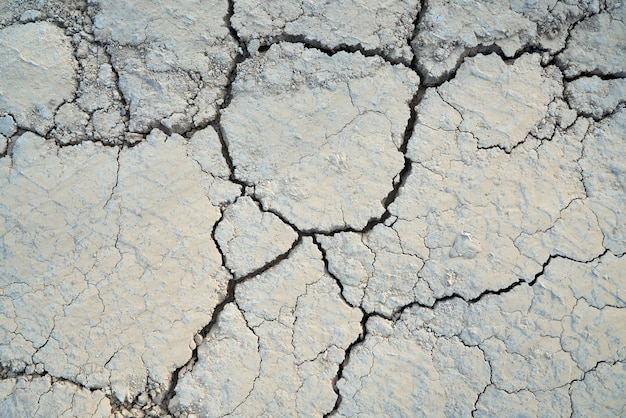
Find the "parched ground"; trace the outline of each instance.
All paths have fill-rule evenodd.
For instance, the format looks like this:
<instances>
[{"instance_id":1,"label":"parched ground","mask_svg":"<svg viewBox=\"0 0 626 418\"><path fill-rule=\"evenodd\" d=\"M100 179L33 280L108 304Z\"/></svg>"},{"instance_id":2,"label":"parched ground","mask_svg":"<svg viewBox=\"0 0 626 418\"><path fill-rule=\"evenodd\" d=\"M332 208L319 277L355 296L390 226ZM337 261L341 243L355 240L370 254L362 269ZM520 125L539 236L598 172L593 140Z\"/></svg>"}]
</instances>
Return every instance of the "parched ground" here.
<instances>
[{"instance_id":1,"label":"parched ground","mask_svg":"<svg viewBox=\"0 0 626 418\"><path fill-rule=\"evenodd\" d=\"M0 417L222 417L226 416L453 417L624 417L626 406L626 2L607 0L489 1L462 0L271 0L7 0L0 2Z\"/></svg>"}]
</instances>

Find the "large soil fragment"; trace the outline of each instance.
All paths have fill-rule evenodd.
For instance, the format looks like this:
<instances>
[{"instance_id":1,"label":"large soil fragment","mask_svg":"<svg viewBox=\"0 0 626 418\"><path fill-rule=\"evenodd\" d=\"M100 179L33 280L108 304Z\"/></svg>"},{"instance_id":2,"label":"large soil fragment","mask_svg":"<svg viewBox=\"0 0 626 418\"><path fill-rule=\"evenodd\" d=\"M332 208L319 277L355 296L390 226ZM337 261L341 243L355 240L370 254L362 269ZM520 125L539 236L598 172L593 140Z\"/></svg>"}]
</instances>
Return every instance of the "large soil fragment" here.
<instances>
[{"instance_id":1,"label":"large soil fragment","mask_svg":"<svg viewBox=\"0 0 626 418\"><path fill-rule=\"evenodd\" d=\"M214 225L220 217L219 206L234 201L240 189L204 173L196 161L200 153L197 145L191 150L184 138L176 135L168 138L159 131L154 131L145 142L134 148L121 150L89 143L60 149L31 133L24 134L16 142L12 157L2 159L2 196L0 200L0 253L4 254L0 262L1 297L0 360L18 374L33 364L51 375L66 378L91 388L110 388L119 400L130 400L145 389L148 381L158 393L160 385L167 383L173 370L186 362L194 345L193 336L207 321L218 302L223 298L229 274L221 265L221 257L211 237Z\"/></svg>"},{"instance_id":2,"label":"large soil fragment","mask_svg":"<svg viewBox=\"0 0 626 418\"><path fill-rule=\"evenodd\" d=\"M581 77L566 84L566 96L571 107L575 109L579 114L599 119L615 111L620 103L626 102L626 78L616 79L604 80L597 76Z\"/></svg>"},{"instance_id":3,"label":"large soil fragment","mask_svg":"<svg viewBox=\"0 0 626 418\"><path fill-rule=\"evenodd\" d=\"M582 74L611 75L626 77L626 42L623 37L626 32L626 2L607 2L607 9L582 21L573 28L564 51L557 56L557 61L564 69L564 74L569 77L573 77Z\"/></svg>"},{"instance_id":4,"label":"large soil fragment","mask_svg":"<svg viewBox=\"0 0 626 418\"><path fill-rule=\"evenodd\" d=\"M328 231L338 228L363 228L371 218L380 217L384 211L382 202L393 188L393 181L404 165L403 154L398 151L409 115L408 104L417 88L418 78L404 66L393 66L378 58L366 58L359 53L351 54L342 52L329 56L319 51L304 48L302 44L277 44L265 53L240 65L233 86L233 98L222 119L225 136L238 179L254 186L254 194L262 203L264 208L276 211L300 229Z\"/></svg>"}]
</instances>

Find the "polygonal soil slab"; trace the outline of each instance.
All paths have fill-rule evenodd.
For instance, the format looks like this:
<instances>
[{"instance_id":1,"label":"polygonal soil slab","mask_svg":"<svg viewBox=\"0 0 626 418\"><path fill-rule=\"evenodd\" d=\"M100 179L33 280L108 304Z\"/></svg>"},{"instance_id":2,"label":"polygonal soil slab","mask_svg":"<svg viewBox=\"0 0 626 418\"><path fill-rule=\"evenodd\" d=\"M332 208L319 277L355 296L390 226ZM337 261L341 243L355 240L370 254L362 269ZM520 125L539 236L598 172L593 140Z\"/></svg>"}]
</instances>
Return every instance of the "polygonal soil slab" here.
<instances>
[{"instance_id":1,"label":"polygonal soil slab","mask_svg":"<svg viewBox=\"0 0 626 418\"><path fill-rule=\"evenodd\" d=\"M306 49L302 44L276 44L263 54L240 65L233 86L233 98L222 119L225 137L233 162L236 178L254 187L254 195L262 202L264 209L278 212L299 229L326 231L341 228L361 229L373 218L379 217L384 213L383 200L393 188L394 179L404 166L404 157L398 149L402 143L405 126L409 116L408 104L417 89L418 77L404 66L393 66L378 58L366 58L359 53L351 54L342 52L329 56L317 50Z\"/></svg>"},{"instance_id":2,"label":"polygonal soil slab","mask_svg":"<svg viewBox=\"0 0 626 418\"><path fill-rule=\"evenodd\" d=\"M594 1L558 1L550 2L455 0L429 0L422 13L412 45L416 58L418 68L428 84L436 84L452 74L465 55L477 50L500 50L504 56L512 58L526 47L538 47L553 54L562 50L569 38L570 31L583 18L599 11L600 5ZM600 56L609 55L621 56L614 52L616 45L607 45L600 40L591 44L577 44L572 51L574 55L580 54L590 57L596 54ZM620 23L611 26L615 33L619 33ZM583 33L588 32L588 25L585 23Z\"/></svg>"},{"instance_id":3,"label":"polygonal soil slab","mask_svg":"<svg viewBox=\"0 0 626 418\"><path fill-rule=\"evenodd\" d=\"M274 214L261 211L256 203L249 196L244 196L225 209L222 218L215 228L215 238L224 257L225 266L238 278L253 272L287 251L298 236L293 229L284 223Z\"/></svg>"},{"instance_id":4,"label":"polygonal soil slab","mask_svg":"<svg viewBox=\"0 0 626 418\"><path fill-rule=\"evenodd\" d=\"M607 2L607 9L582 21L572 29L571 35L568 39L567 46L557 57L557 61L564 69L565 77L573 77L583 74L595 74L599 75L608 74L626 77L626 44L623 39L626 32L626 4L622 2Z\"/></svg>"},{"instance_id":5,"label":"polygonal soil slab","mask_svg":"<svg viewBox=\"0 0 626 418\"><path fill-rule=\"evenodd\" d=\"M537 55L526 54L511 63L505 63L497 54L479 55L467 59L458 71L456 77L437 89L444 101L456 109L460 114L462 121L459 126L459 130L470 133L476 137L480 148L499 147L509 152L518 144L523 141L532 128L544 118L548 110L547 106L562 89L555 67L550 71L546 71L539 64L541 58Z\"/></svg>"}]
</instances>

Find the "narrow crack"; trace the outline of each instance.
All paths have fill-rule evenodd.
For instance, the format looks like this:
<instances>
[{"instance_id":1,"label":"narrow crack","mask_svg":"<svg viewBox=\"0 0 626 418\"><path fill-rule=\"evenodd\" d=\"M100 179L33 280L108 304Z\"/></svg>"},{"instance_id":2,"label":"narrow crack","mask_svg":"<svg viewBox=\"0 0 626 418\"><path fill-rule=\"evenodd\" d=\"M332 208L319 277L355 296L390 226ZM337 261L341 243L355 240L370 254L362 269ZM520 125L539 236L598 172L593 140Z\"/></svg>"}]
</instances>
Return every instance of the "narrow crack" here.
<instances>
[{"instance_id":1,"label":"narrow crack","mask_svg":"<svg viewBox=\"0 0 626 418\"><path fill-rule=\"evenodd\" d=\"M228 12L223 18L231 36L237 43L240 50L237 54L228 75L223 100L217 111L215 120L211 124L214 128L220 141L222 155L229 168L229 181L242 186L242 193L245 189L246 184L235 177L235 167L228 148L228 144L221 120L222 113L230 104L232 100L232 88L237 75L237 66L249 57L245 43L241 40L231 21L234 14L234 0L228 0ZM288 257L291 253L302 241L302 236L299 236L288 251L279 256L262 267L238 279L229 280L225 297L214 309L210 320L197 334L203 341L217 321L225 306L235 300L235 290L237 285L273 267ZM176 388L181 372L196 363L198 359L198 344L196 344L191 357L187 362L172 373L166 394L163 398L161 405L164 411L169 411L169 404L174 397ZM225 258L215 239L215 231L219 222L215 222L212 232L212 237L221 256L222 267L228 270L225 264ZM189 137L192 133L188 132L182 135Z\"/></svg>"},{"instance_id":2,"label":"narrow crack","mask_svg":"<svg viewBox=\"0 0 626 418\"><path fill-rule=\"evenodd\" d=\"M417 37L419 33L419 24L424 20L424 16L429 8L428 0L420 0L420 8L413 22L413 31L410 38L407 43L410 46L413 53L413 58L409 67L414 69L419 73L417 70L419 63L417 58L419 53L413 45L413 41L418 38ZM420 79L423 80L421 73L420 75Z\"/></svg>"},{"instance_id":3,"label":"narrow crack","mask_svg":"<svg viewBox=\"0 0 626 418\"><path fill-rule=\"evenodd\" d=\"M626 77L626 71L622 72L614 73L603 73L597 69L592 71L582 71L575 75L569 76L564 76L564 81L571 82L583 78L593 77L597 77L604 81L619 80L624 80ZM559 66L555 64L557 67Z\"/></svg>"},{"instance_id":4,"label":"narrow crack","mask_svg":"<svg viewBox=\"0 0 626 418\"><path fill-rule=\"evenodd\" d=\"M481 398L486 392L488 388L494 385L493 380L493 368L489 360L488 361L483 350L480 346L475 346L483 353L483 357L489 368L489 372L490 376L489 378L489 382L477 396L476 400L473 405L473 409L471 411L471 417L474 417L478 409L477 408ZM465 347L465 342L459 339Z\"/></svg>"},{"instance_id":5,"label":"narrow crack","mask_svg":"<svg viewBox=\"0 0 626 418\"><path fill-rule=\"evenodd\" d=\"M586 379L587 375L591 373L596 371L598 367L602 364L606 364L610 366L613 366L618 363L622 363L626 360L622 358L614 361L601 360L597 362L590 370L584 371L581 377L574 379L565 385L563 386L569 386L568 391L568 396L569 394L571 412L570 413L570 418L574 417L574 412L575 412L573 399L572 395L573 387L572 385L576 382L582 382Z\"/></svg>"},{"instance_id":6,"label":"narrow crack","mask_svg":"<svg viewBox=\"0 0 626 418\"><path fill-rule=\"evenodd\" d=\"M625 98L618 101L616 106L608 111L604 111L598 116L590 112L581 111L577 111L577 117L582 117L591 120L596 123L599 123L613 116L619 112L626 107L626 98ZM563 97L564 100L571 109L575 109L571 104L572 99L570 94L565 94Z\"/></svg>"},{"instance_id":7,"label":"narrow crack","mask_svg":"<svg viewBox=\"0 0 626 418\"><path fill-rule=\"evenodd\" d=\"M217 111L215 120L210 124L215 130L220 141L222 155L226 162L230 172L229 180L232 182L241 186L243 190L251 185L237 178L235 174L235 166L228 147L228 139L225 130L221 121L222 115L224 111L230 104L233 98L233 85L237 76L237 71L238 65L245 61L249 56L246 45L239 37L231 22L232 17L234 13L234 0L229 0L228 15L224 17L231 36L237 41L240 50L236 56L232 66L227 76L228 81L225 90L222 102Z\"/></svg>"},{"instance_id":8,"label":"narrow crack","mask_svg":"<svg viewBox=\"0 0 626 418\"><path fill-rule=\"evenodd\" d=\"M10 366L0 363L0 381L11 379L24 378L31 380L37 378L44 378L49 377L52 384L59 383L64 383L72 385L82 390L86 390L92 393L105 390L101 387L90 387L68 378L52 375L46 370L39 372L35 370L31 371L16 372L12 371Z\"/></svg>"},{"instance_id":9,"label":"narrow crack","mask_svg":"<svg viewBox=\"0 0 626 418\"><path fill-rule=\"evenodd\" d=\"M324 264L324 272L328 275L333 278L340 290L340 296L344 303L349 306L354 308L358 307L349 302L345 297L344 292L344 288L343 284L330 270L329 259L326 251L320 242L317 238L318 237L312 236L313 242L315 244L322 255L322 259Z\"/></svg>"},{"instance_id":10,"label":"narrow crack","mask_svg":"<svg viewBox=\"0 0 626 418\"><path fill-rule=\"evenodd\" d=\"M106 208L112 199L114 194L118 188L120 172L120 158L121 150L119 147L118 150L116 158L116 165L117 163L116 172L116 178L115 183L111 189L111 192L109 196L105 202L103 206L103 209L107 209Z\"/></svg>"}]
</instances>

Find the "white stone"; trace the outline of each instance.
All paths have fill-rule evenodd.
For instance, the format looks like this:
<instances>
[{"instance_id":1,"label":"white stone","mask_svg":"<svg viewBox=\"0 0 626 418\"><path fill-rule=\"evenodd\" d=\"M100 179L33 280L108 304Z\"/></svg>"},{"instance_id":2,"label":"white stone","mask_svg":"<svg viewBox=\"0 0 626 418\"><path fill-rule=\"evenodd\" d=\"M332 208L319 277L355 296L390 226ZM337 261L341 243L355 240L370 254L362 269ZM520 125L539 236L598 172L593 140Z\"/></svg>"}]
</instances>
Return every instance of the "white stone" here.
<instances>
[{"instance_id":1,"label":"white stone","mask_svg":"<svg viewBox=\"0 0 626 418\"><path fill-rule=\"evenodd\" d=\"M6 137L10 137L17 132L17 125L11 115L7 115L0 117L0 134Z\"/></svg>"}]
</instances>

